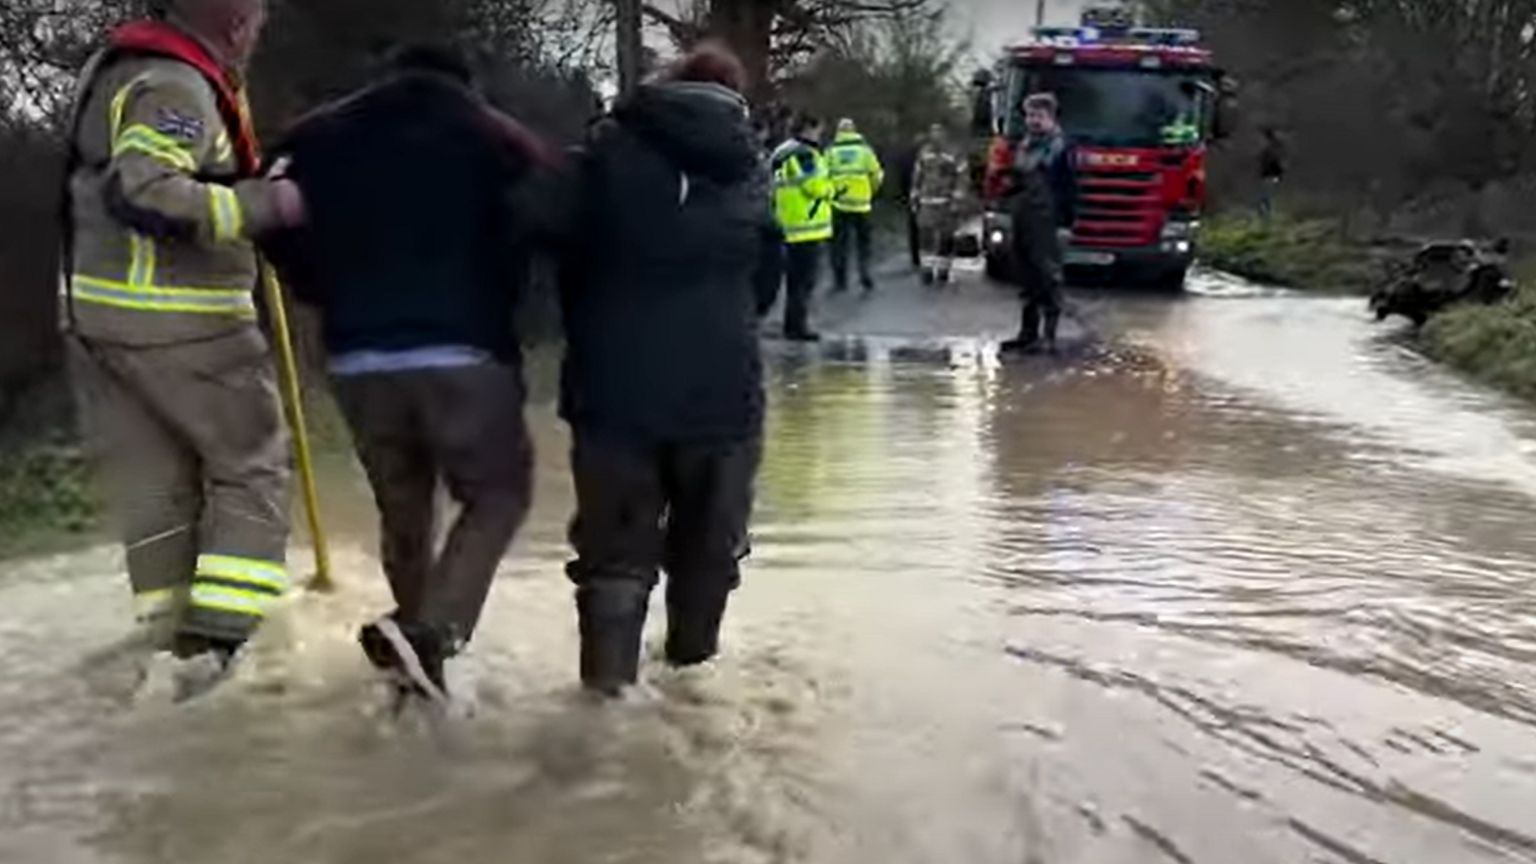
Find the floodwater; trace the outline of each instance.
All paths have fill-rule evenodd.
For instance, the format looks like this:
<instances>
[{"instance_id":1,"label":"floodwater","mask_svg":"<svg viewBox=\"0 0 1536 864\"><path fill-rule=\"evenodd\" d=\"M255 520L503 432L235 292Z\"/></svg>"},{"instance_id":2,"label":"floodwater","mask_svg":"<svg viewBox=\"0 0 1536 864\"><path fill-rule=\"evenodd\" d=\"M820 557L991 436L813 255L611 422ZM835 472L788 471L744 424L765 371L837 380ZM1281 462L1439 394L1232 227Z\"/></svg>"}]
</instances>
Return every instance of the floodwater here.
<instances>
[{"instance_id":1,"label":"floodwater","mask_svg":"<svg viewBox=\"0 0 1536 864\"><path fill-rule=\"evenodd\" d=\"M684 675L651 668L644 691L626 705L593 705L575 693L573 613L561 570L569 505L562 432L547 404L532 410L541 445L538 510L507 564L473 651L454 673L466 704L451 716L395 715L350 641L355 626L387 605L372 553L366 490L341 458L326 467L342 592L297 598L277 617L236 679L207 699L179 708L134 680L121 640L128 605L111 548L0 565L0 862L317 862L865 862L975 864L1536 862L1536 439L1536 415L1426 365L1366 318L1360 301L1285 295L1206 274L1187 298L1081 294L1074 317L1085 326L1064 358L1000 364L991 350L1015 314L1006 295L974 281L941 298L895 283L876 301L837 300L824 313L835 339L815 350L769 343L772 409L753 559L728 628L728 655L709 672Z\"/></svg>"}]
</instances>

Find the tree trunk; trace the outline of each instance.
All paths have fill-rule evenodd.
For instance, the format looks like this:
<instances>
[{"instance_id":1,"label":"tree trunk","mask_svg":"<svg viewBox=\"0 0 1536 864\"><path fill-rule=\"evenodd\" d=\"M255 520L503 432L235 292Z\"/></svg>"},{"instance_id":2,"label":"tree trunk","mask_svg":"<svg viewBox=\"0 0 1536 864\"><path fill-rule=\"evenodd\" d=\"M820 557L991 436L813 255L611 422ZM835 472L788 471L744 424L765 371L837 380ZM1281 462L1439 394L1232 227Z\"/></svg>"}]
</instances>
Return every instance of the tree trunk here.
<instances>
[{"instance_id":1,"label":"tree trunk","mask_svg":"<svg viewBox=\"0 0 1536 864\"><path fill-rule=\"evenodd\" d=\"M627 94L640 84L643 44L641 17L642 0L615 0L616 18L616 47L620 92Z\"/></svg>"},{"instance_id":2,"label":"tree trunk","mask_svg":"<svg viewBox=\"0 0 1536 864\"><path fill-rule=\"evenodd\" d=\"M709 24L712 35L722 39L736 52L744 64L748 78L748 95L760 105L772 96L772 81L770 59L773 25L781 0L711 0Z\"/></svg>"}]
</instances>

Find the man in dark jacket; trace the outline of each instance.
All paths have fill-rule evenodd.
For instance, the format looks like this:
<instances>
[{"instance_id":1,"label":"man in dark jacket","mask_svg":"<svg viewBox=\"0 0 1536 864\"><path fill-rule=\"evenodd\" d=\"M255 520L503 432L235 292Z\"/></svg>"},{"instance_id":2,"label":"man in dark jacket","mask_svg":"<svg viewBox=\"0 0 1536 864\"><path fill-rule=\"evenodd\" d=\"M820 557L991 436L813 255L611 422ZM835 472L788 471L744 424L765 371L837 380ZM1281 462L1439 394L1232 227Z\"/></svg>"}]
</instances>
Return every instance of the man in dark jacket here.
<instances>
[{"instance_id":1,"label":"man in dark jacket","mask_svg":"<svg viewBox=\"0 0 1536 864\"><path fill-rule=\"evenodd\" d=\"M762 164L740 91L743 77L739 62L722 47L703 46L678 62L660 81L640 87L596 130L580 165L581 205L564 300L568 343L563 382L563 413L574 432L573 468L578 507L571 531L577 557L567 570L575 585L581 635L581 677L587 689L614 696L635 682L649 595L663 567L668 575L666 660L677 667L704 663L716 654L721 620L747 548L747 529L759 456L764 401L752 286L762 227L770 221Z\"/></svg>"},{"instance_id":2,"label":"man in dark jacket","mask_svg":"<svg viewBox=\"0 0 1536 864\"><path fill-rule=\"evenodd\" d=\"M468 68L451 51L422 47L398 51L378 83L301 121L280 151L293 161L288 174L304 190L310 210L309 227L273 250L299 297L320 309L331 376L382 516L382 559L398 609L363 629L359 639L372 663L399 676L408 689L436 700L446 699L442 665L471 638L497 567L530 507L532 452L524 421L520 352L513 329L514 304L525 269L517 222L508 204L511 191L544 155L541 145L512 120L492 110L473 90ZM439 480L462 508L443 548L437 551L435 500Z\"/></svg>"},{"instance_id":3,"label":"man in dark jacket","mask_svg":"<svg viewBox=\"0 0 1536 864\"><path fill-rule=\"evenodd\" d=\"M1003 352L1030 353L1042 348L1054 354L1061 311L1062 269L1062 245L1070 235L1075 218L1076 178L1071 148L1057 121L1057 101L1052 93L1031 94L1024 102L1027 136L1016 154L1013 199L1013 253L1020 277L1024 302L1020 333L1016 338L1002 343Z\"/></svg>"}]
</instances>

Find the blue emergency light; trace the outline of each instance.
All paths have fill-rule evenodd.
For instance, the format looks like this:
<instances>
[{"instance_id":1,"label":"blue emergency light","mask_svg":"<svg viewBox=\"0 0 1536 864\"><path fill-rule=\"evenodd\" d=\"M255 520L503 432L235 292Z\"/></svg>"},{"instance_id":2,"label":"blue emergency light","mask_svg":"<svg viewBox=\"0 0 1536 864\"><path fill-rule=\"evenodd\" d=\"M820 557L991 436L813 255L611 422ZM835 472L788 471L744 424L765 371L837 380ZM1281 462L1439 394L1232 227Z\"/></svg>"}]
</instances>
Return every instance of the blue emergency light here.
<instances>
[{"instance_id":1,"label":"blue emergency light","mask_svg":"<svg viewBox=\"0 0 1536 864\"><path fill-rule=\"evenodd\" d=\"M1069 47L1099 45L1166 46L1173 47L1192 46L1198 44L1201 35L1196 30L1184 28L1166 28L1081 26L1077 27L1041 27L1032 29L1035 42Z\"/></svg>"}]
</instances>

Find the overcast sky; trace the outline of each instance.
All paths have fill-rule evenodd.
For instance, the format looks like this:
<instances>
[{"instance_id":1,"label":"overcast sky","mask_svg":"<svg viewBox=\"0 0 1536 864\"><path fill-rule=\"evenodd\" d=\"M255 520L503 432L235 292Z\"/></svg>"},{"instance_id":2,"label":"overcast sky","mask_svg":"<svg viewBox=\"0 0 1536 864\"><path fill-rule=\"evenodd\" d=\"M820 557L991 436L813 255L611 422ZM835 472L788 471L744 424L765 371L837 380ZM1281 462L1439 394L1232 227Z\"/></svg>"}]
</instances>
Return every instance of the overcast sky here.
<instances>
[{"instance_id":1,"label":"overcast sky","mask_svg":"<svg viewBox=\"0 0 1536 864\"><path fill-rule=\"evenodd\" d=\"M978 52L987 57L1007 43L1020 40L1034 24L1036 0L951 0L953 9L957 11L961 31L969 30ZM1061 25L1076 24L1084 0L1046 0L1046 24Z\"/></svg>"}]
</instances>

